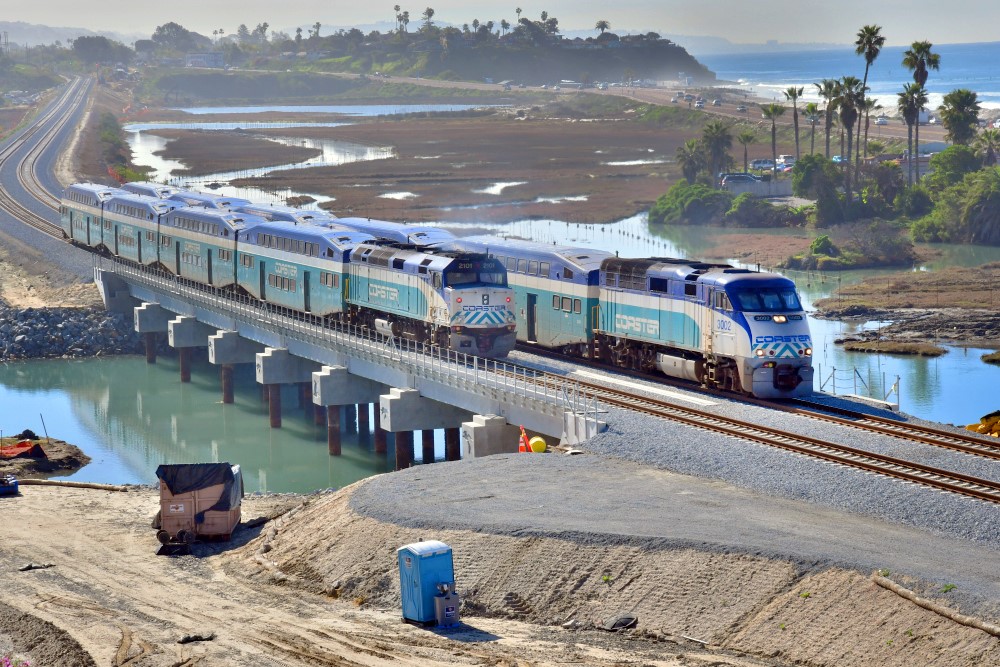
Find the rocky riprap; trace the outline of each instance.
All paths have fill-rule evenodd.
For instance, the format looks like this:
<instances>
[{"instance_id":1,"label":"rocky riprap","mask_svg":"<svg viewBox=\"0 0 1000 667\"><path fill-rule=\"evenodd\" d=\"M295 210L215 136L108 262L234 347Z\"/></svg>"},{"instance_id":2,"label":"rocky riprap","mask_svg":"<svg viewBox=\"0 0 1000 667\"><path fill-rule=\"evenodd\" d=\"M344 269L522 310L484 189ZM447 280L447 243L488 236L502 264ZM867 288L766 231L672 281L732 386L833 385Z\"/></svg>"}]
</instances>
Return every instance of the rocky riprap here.
<instances>
[{"instance_id":1,"label":"rocky riprap","mask_svg":"<svg viewBox=\"0 0 1000 667\"><path fill-rule=\"evenodd\" d=\"M143 349L141 337L134 332L132 320L121 315L97 309L62 308L30 308L22 309L0 306L0 360L8 360L61 357L87 357L120 354L140 353Z\"/></svg>"}]
</instances>

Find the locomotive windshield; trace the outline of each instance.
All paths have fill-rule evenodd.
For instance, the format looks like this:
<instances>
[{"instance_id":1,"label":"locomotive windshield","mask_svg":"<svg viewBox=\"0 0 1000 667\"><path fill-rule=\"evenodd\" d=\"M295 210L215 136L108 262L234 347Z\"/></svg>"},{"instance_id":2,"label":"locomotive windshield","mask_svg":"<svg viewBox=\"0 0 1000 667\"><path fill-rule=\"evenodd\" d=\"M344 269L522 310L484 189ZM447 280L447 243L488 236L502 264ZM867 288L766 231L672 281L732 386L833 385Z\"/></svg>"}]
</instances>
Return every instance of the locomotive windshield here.
<instances>
[{"instance_id":1,"label":"locomotive windshield","mask_svg":"<svg viewBox=\"0 0 1000 667\"><path fill-rule=\"evenodd\" d=\"M502 264L493 258L458 258L444 272L445 285L451 287L480 285L507 286L507 279L506 272Z\"/></svg>"},{"instance_id":2,"label":"locomotive windshield","mask_svg":"<svg viewBox=\"0 0 1000 667\"><path fill-rule=\"evenodd\" d=\"M798 297L794 289L772 289L746 290L736 292L736 300L739 310L757 312L789 312L802 310Z\"/></svg>"}]
</instances>

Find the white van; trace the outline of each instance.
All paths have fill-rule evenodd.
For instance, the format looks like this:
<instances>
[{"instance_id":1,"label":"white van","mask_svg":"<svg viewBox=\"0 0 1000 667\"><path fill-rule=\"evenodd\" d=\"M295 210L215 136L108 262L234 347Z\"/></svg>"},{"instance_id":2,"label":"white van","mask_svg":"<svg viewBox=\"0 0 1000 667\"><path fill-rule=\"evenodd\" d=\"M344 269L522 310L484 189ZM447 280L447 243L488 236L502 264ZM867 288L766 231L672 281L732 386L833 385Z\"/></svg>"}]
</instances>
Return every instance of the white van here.
<instances>
[{"instance_id":1,"label":"white van","mask_svg":"<svg viewBox=\"0 0 1000 667\"><path fill-rule=\"evenodd\" d=\"M795 156L791 155L777 155L777 166L794 166L796 160Z\"/></svg>"}]
</instances>

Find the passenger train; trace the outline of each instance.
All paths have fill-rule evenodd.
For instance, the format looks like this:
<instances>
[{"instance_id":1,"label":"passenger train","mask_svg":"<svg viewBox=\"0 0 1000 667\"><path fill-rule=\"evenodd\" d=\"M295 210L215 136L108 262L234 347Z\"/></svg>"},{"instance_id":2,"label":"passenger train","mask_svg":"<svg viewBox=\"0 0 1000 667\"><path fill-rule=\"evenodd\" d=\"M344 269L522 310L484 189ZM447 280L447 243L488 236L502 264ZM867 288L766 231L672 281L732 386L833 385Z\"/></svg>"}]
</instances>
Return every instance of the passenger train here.
<instances>
[{"instance_id":1,"label":"passenger train","mask_svg":"<svg viewBox=\"0 0 1000 667\"><path fill-rule=\"evenodd\" d=\"M152 197L146 188L125 189L84 183L68 186L61 201L61 224L65 237L75 244L161 270L198 283L249 295L261 301L336 321L354 324L389 335L488 357L504 357L515 347L514 299L502 264L481 253L424 249L411 244L394 243L335 223L332 217L320 220L286 219L274 211L254 210L249 201L167 189Z\"/></svg>"}]
</instances>

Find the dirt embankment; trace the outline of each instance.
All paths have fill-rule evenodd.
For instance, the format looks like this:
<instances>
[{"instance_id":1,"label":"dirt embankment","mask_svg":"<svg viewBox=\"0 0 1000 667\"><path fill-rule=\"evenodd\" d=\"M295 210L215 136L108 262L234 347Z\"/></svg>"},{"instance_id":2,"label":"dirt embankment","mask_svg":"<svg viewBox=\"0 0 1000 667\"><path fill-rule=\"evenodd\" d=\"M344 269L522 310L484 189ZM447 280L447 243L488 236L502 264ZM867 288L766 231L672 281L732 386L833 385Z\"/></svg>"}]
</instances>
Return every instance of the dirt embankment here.
<instances>
[{"instance_id":1,"label":"dirt embankment","mask_svg":"<svg viewBox=\"0 0 1000 667\"><path fill-rule=\"evenodd\" d=\"M85 652L99 665L156 667L332 665L358 667L410 664L429 665L682 665L907 667L926 664L948 667L997 663L1000 639L916 605L863 574L834 568L804 572L791 563L738 554L709 553L689 548L647 550L624 546L606 547L544 536L504 536L460 530L436 530L433 536L453 546L459 590L466 600L462 628L432 632L401 623L395 548L430 535L356 515L348 505L353 488L305 498L286 496L249 497L244 500L244 518L272 517L264 526L238 531L233 544L195 545L193 557L154 557L157 544L149 521L158 506L156 491L137 487L124 492L30 486L19 498L0 498L6 520L0 555L5 563L53 565L40 570L0 572L5 604L54 624L44 664L90 664L79 657ZM13 622L0 633L19 652L31 654L39 623ZM638 618L637 628L614 635L596 627L626 610ZM179 643L195 634L205 640Z\"/></svg>"}]
</instances>

